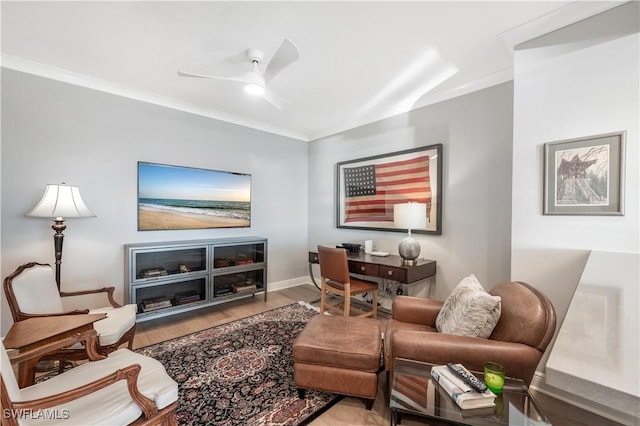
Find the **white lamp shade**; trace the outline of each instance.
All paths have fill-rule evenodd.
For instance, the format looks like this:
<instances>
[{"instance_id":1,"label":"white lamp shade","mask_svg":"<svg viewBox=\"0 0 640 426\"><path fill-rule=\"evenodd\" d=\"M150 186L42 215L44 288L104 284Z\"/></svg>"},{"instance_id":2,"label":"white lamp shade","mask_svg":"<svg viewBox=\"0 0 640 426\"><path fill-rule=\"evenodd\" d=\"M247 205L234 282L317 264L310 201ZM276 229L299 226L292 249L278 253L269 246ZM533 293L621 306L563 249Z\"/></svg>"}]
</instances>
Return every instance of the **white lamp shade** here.
<instances>
[{"instance_id":1,"label":"white lamp shade","mask_svg":"<svg viewBox=\"0 0 640 426\"><path fill-rule=\"evenodd\" d=\"M421 229L427 227L426 209L426 203L403 203L403 204L394 204L394 225L396 228L409 229Z\"/></svg>"},{"instance_id":2,"label":"white lamp shade","mask_svg":"<svg viewBox=\"0 0 640 426\"><path fill-rule=\"evenodd\" d=\"M95 216L83 201L77 186L62 184L48 184L41 199L35 207L25 215L32 217L63 218L84 217L91 217Z\"/></svg>"}]
</instances>

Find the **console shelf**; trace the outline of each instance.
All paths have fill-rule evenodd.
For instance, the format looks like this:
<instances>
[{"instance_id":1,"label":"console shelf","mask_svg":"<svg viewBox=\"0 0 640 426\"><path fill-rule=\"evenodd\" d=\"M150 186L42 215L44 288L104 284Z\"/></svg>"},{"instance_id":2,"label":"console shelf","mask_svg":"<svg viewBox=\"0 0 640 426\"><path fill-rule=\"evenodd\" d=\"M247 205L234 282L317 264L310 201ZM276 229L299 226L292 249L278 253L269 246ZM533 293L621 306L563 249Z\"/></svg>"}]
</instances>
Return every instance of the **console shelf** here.
<instances>
[{"instance_id":1,"label":"console shelf","mask_svg":"<svg viewBox=\"0 0 640 426\"><path fill-rule=\"evenodd\" d=\"M137 322L144 321L227 302L241 298L251 297L258 293L263 293L266 302L267 296L267 239L259 237L240 237L232 238L129 244L125 245L125 280L128 290L128 302L138 305Z\"/></svg>"}]
</instances>

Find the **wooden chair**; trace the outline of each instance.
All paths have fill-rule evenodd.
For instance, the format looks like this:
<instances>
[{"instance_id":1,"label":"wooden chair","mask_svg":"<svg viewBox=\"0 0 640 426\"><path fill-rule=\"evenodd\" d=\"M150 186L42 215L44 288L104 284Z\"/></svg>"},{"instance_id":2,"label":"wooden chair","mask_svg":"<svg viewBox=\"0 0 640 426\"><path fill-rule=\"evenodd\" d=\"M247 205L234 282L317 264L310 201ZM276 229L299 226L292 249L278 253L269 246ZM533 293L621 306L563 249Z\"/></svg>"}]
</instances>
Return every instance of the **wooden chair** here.
<instances>
[{"instance_id":1,"label":"wooden chair","mask_svg":"<svg viewBox=\"0 0 640 426\"><path fill-rule=\"evenodd\" d=\"M91 338L95 338L95 329L84 333L47 343L40 347L10 357L0 341L0 394L3 411L2 425L32 424L35 418L40 425L168 425L177 425L177 414L178 384L168 375L162 364L152 358L124 349L117 350L104 359L92 361L93 356L88 354L90 361L35 385L19 389L10 361L23 362L80 342L86 345Z\"/></svg>"},{"instance_id":2,"label":"wooden chair","mask_svg":"<svg viewBox=\"0 0 640 426\"><path fill-rule=\"evenodd\" d=\"M98 353L107 355L117 349L126 342L131 350L135 334L137 306L132 304L121 306L113 299L114 287L105 287L100 289L71 292L59 292L55 279L54 272L50 265L32 262L20 266L9 276L4 279L4 291L15 323L29 318L62 315L96 313L104 313L108 316L103 320L96 322L94 326L99 336ZM71 310L63 308L63 298L71 299L77 297L72 304L77 306L78 298L102 294L106 295L110 306L96 309L88 309L84 308ZM56 360L60 361L60 372L64 369L64 361L82 360L87 359L86 352L79 344L72 348L63 349L54 354L46 355L44 359Z\"/></svg>"},{"instance_id":3,"label":"wooden chair","mask_svg":"<svg viewBox=\"0 0 640 426\"><path fill-rule=\"evenodd\" d=\"M370 317L377 318L377 307L378 285L376 282L366 281L351 277L349 273L346 250L341 248L333 248L318 246L318 255L320 267L321 279L321 300L320 313L323 314L326 310L336 312L346 317L350 316L351 312L355 312L357 317ZM367 312L351 306L351 296L366 293L372 293L372 310ZM326 303L326 296L327 292L344 297L344 309Z\"/></svg>"}]
</instances>

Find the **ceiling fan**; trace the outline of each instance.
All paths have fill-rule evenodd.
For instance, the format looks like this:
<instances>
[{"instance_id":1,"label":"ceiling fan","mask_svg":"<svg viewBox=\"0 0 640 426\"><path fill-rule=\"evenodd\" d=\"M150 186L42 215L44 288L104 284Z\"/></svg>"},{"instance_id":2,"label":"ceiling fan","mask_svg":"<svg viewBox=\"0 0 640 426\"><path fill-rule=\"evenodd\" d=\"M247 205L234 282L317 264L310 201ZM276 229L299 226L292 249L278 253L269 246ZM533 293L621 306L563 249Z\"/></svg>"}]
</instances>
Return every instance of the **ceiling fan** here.
<instances>
[{"instance_id":1,"label":"ceiling fan","mask_svg":"<svg viewBox=\"0 0 640 426\"><path fill-rule=\"evenodd\" d=\"M262 51L254 48L250 48L246 50L246 56L251 66L250 70L235 76L224 76L206 75L192 72L182 71L178 71L178 75L184 77L206 78L239 82L245 84L245 91L256 96L260 96L279 110L289 107L291 104L268 89L268 83L285 68L294 62L299 59L299 51L293 42L287 38L285 38L278 49L265 68L264 72L260 70L259 66L264 60L264 55Z\"/></svg>"}]
</instances>

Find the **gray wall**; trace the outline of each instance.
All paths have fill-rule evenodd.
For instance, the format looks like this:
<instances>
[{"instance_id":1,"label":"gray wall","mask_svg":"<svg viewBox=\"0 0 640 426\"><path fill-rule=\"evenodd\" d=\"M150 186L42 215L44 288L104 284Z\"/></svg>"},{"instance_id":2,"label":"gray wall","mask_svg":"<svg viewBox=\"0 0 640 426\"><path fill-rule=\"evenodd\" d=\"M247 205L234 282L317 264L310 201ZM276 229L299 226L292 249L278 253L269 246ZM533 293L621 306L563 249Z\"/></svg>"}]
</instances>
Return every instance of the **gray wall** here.
<instances>
[{"instance_id":1,"label":"gray wall","mask_svg":"<svg viewBox=\"0 0 640 426\"><path fill-rule=\"evenodd\" d=\"M443 143L443 215L442 236L416 234L412 235L421 245L421 257L437 260L437 282L434 295L443 300L458 282L472 272L488 290L499 282L510 278L511 159L512 151L512 83L503 84L315 141L310 143L309 190L309 248L313 249L319 244L329 245L344 242L357 242L372 239L377 249L396 254L398 243L407 235L388 231L350 230L335 227L335 164L339 162L439 143Z\"/></svg>"},{"instance_id":2,"label":"gray wall","mask_svg":"<svg viewBox=\"0 0 640 426\"><path fill-rule=\"evenodd\" d=\"M23 215L39 201L47 183L67 183L79 186L85 202L98 217L68 220L62 261L62 280L64 289L86 288L105 284L115 285L117 299L123 301L123 245L127 243L250 235L269 238L269 260L268 279L270 283L294 279L306 275L308 147L307 143L132 100L4 69L2 73L2 227L2 277L9 275L19 265L29 261L54 262L52 221L45 219L28 218ZM211 230L159 231L137 232L137 160L203 168L252 173L252 228ZM2 335L9 329L11 317L2 293Z\"/></svg>"}]
</instances>

